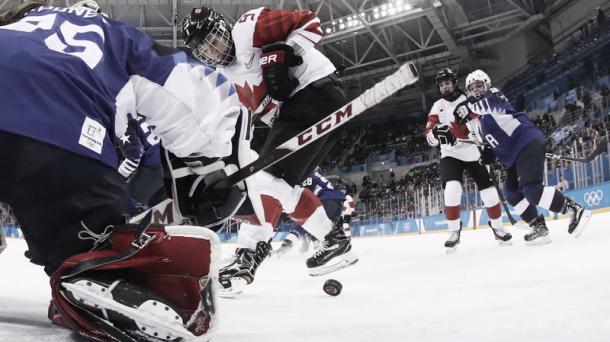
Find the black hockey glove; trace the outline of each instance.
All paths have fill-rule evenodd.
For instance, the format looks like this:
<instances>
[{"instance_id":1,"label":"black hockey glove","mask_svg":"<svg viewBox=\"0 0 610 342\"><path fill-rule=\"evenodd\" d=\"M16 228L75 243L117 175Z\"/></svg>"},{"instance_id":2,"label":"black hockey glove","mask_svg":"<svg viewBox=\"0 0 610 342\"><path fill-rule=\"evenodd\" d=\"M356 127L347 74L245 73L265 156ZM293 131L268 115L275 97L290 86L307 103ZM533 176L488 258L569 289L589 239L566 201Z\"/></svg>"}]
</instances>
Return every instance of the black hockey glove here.
<instances>
[{"instance_id":1,"label":"black hockey glove","mask_svg":"<svg viewBox=\"0 0 610 342\"><path fill-rule=\"evenodd\" d=\"M452 145L455 141L455 137L454 137L452 132L451 131L451 127L450 125L442 124L437 124L432 130L433 136L438 140L441 145L445 144Z\"/></svg>"},{"instance_id":2,"label":"black hockey glove","mask_svg":"<svg viewBox=\"0 0 610 342\"><path fill-rule=\"evenodd\" d=\"M284 101L288 100L290 95L295 88L299 85L299 81L294 77L289 74L289 68L300 65L303 61L301 57L295 54L292 47L284 44L274 44L264 48L260 60L263 76L266 85L267 93L274 99L280 101Z\"/></svg>"},{"instance_id":3,"label":"black hockey glove","mask_svg":"<svg viewBox=\"0 0 610 342\"><path fill-rule=\"evenodd\" d=\"M479 163L482 165L490 165L494 163L496 159L496 157L494 153L492 148L486 145L482 148Z\"/></svg>"},{"instance_id":4,"label":"black hockey glove","mask_svg":"<svg viewBox=\"0 0 610 342\"><path fill-rule=\"evenodd\" d=\"M470 111L469 107L468 106L469 101L467 100L457 105L453 113L455 118L456 123L462 125L466 123L476 117L476 116L477 115Z\"/></svg>"},{"instance_id":5,"label":"black hockey glove","mask_svg":"<svg viewBox=\"0 0 610 342\"><path fill-rule=\"evenodd\" d=\"M241 205L247 194L237 186L216 187L218 184L227 178L225 162L220 159L200 157L179 158L167 151L163 151L162 164L165 184L181 216L192 220L196 224L212 229L219 229L233 214Z\"/></svg>"}]
</instances>

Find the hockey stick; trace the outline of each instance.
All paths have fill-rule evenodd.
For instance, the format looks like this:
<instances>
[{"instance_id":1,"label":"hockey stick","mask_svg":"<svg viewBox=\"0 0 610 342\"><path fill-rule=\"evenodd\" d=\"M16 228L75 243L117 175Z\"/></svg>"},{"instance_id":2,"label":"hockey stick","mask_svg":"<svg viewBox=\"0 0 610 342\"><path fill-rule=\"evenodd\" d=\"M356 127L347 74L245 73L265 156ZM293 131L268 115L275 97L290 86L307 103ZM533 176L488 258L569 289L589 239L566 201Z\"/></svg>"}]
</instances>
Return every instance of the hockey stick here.
<instances>
[{"instance_id":1,"label":"hockey stick","mask_svg":"<svg viewBox=\"0 0 610 342\"><path fill-rule=\"evenodd\" d=\"M597 144L597 146L590 154L585 157L581 158L559 155L560 154L547 153L545 154L546 158L554 160L573 161L571 162L589 163L594 159L600 154L607 151L607 142L603 141Z\"/></svg>"},{"instance_id":2,"label":"hockey stick","mask_svg":"<svg viewBox=\"0 0 610 342\"><path fill-rule=\"evenodd\" d=\"M406 86L411 85L417 82L419 78L415 65L411 62L407 62L400 67L397 71L382 80L353 100L295 136L272 150L262 155L256 160L243 167L215 185L215 188L225 188L236 184L258 172L274 164L333 131L347 122Z\"/></svg>"},{"instance_id":3,"label":"hockey stick","mask_svg":"<svg viewBox=\"0 0 610 342\"><path fill-rule=\"evenodd\" d=\"M495 176L495 169L492 163L489 166L490 177L495 188L498 194L500 202L501 202L508 219L512 226L516 226L517 221L512 215L508 207L507 202L500 188L497 180ZM475 134L470 124L466 122L466 126L467 126L472 136L471 140L459 140L460 142L471 143L475 144L481 155L483 154L483 144L476 140Z\"/></svg>"}]
</instances>

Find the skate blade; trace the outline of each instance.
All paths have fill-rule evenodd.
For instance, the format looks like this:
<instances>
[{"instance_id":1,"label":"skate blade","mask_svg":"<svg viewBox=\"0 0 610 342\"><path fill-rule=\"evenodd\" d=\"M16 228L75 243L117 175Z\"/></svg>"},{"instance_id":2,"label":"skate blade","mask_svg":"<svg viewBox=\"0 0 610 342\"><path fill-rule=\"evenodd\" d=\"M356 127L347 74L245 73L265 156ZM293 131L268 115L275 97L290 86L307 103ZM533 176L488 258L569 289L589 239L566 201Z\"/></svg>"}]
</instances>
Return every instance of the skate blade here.
<instances>
[{"instance_id":1,"label":"skate blade","mask_svg":"<svg viewBox=\"0 0 610 342\"><path fill-rule=\"evenodd\" d=\"M572 233L575 239L576 238L577 238L582 234L588 223L591 218L592 212L589 210L584 210L578 225Z\"/></svg>"},{"instance_id":2,"label":"skate blade","mask_svg":"<svg viewBox=\"0 0 610 342\"><path fill-rule=\"evenodd\" d=\"M358 259L351 251L347 253L333 259L331 260L340 259L333 264L327 264L314 268L309 268L309 276L320 276L328 274L351 266L358 262Z\"/></svg>"},{"instance_id":3,"label":"skate blade","mask_svg":"<svg viewBox=\"0 0 610 342\"><path fill-rule=\"evenodd\" d=\"M446 249L446 254L451 255L449 254L454 254L456 253L458 248L457 245L453 247L445 247Z\"/></svg>"},{"instance_id":4,"label":"skate blade","mask_svg":"<svg viewBox=\"0 0 610 342\"><path fill-rule=\"evenodd\" d=\"M551 238L547 235L547 236L531 241L527 241L524 243L528 246L532 246L543 245L548 244L552 242Z\"/></svg>"},{"instance_id":5,"label":"skate blade","mask_svg":"<svg viewBox=\"0 0 610 342\"><path fill-rule=\"evenodd\" d=\"M231 288L224 288L220 285L217 292L219 297L224 298L235 298L241 295L246 286L248 285L246 280L240 277L235 277L230 279L231 284Z\"/></svg>"},{"instance_id":6,"label":"skate blade","mask_svg":"<svg viewBox=\"0 0 610 342\"><path fill-rule=\"evenodd\" d=\"M499 246L504 246L502 247L508 246L512 246L513 244L512 239L510 240L505 241L499 240L498 241Z\"/></svg>"}]
</instances>

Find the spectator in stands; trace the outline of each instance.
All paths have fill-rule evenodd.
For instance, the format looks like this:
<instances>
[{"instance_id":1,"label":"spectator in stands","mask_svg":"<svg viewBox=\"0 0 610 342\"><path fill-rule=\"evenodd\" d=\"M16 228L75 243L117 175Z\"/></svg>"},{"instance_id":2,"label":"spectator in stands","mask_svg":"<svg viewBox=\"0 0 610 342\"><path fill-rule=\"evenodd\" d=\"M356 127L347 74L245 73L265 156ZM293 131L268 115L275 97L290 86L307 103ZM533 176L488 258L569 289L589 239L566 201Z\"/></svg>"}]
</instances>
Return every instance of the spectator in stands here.
<instances>
[{"instance_id":1,"label":"spectator in stands","mask_svg":"<svg viewBox=\"0 0 610 342\"><path fill-rule=\"evenodd\" d=\"M603 82L599 90L604 102L604 106L608 106L609 99L608 98L610 95L610 90L606 84L604 83Z\"/></svg>"},{"instance_id":2,"label":"spectator in stands","mask_svg":"<svg viewBox=\"0 0 610 342\"><path fill-rule=\"evenodd\" d=\"M562 192L567 192L565 191L569 190L569 185L567 181L564 176L560 176L560 180L556 186L557 189Z\"/></svg>"}]
</instances>

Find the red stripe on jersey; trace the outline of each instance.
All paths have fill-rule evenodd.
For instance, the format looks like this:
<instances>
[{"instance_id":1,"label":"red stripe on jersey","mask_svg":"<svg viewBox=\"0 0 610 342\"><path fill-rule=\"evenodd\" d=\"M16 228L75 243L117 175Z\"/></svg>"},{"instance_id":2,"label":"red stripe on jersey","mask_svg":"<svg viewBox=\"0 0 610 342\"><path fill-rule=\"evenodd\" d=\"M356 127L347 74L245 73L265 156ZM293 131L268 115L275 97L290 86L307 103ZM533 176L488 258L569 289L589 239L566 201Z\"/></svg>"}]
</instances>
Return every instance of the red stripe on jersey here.
<instances>
[{"instance_id":1,"label":"red stripe on jersey","mask_svg":"<svg viewBox=\"0 0 610 342\"><path fill-rule=\"evenodd\" d=\"M296 10L292 11L284 10L272 10L265 8L260 13L256 22L253 37L253 47L259 47L280 41L285 41L288 36L294 31L303 27L303 25L316 18L315 14L310 11L304 10ZM304 30L321 36L319 27L319 23L307 25Z\"/></svg>"},{"instance_id":2,"label":"red stripe on jersey","mask_svg":"<svg viewBox=\"0 0 610 342\"><path fill-rule=\"evenodd\" d=\"M428 122L425 129L424 133L426 134L436 125L440 122L438 115L434 114L430 114L428 117Z\"/></svg>"},{"instance_id":3,"label":"red stripe on jersey","mask_svg":"<svg viewBox=\"0 0 610 342\"><path fill-rule=\"evenodd\" d=\"M469 131L466 125L460 125L455 122L452 122L451 125L452 125L451 132L453 133L454 137L462 139L468 139L469 137Z\"/></svg>"}]
</instances>

